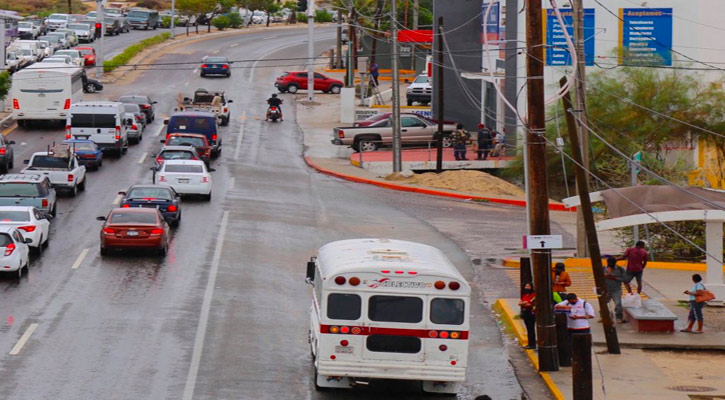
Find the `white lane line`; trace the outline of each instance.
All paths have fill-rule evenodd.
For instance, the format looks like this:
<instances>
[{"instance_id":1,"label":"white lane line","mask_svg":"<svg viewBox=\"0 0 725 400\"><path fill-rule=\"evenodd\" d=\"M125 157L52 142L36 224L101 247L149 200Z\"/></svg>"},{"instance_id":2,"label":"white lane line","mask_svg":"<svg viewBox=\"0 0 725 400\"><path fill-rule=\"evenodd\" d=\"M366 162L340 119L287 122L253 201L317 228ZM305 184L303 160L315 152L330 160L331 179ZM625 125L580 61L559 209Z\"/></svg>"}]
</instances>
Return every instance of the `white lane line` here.
<instances>
[{"instance_id":1,"label":"white lane line","mask_svg":"<svg viewBox=\"0 0 725 400\"><path fill-rule=\"evenodd\" d=\"M239 43L234 43L229 46L231 47L235 47L239 45Z\"/></svg>"},{"instance_id":2,"label":"white lane line","mask_svg":"<svg viewBox=\"0 0 725 400\"><path fill-rule=\"evenodd\" d=\"M114 206L119 204L123 197L123 195L122 194L118 194L112 203Z\"/></svg>"},{"instance_id":3,"label":"white lane line","mask_svg":"<svg viewBox=\"0 0 725 400\"><path fill-rule=\"evenodd\" d=\"M184 86L188 86L190 83L191 82L185 82Z\"/></svg>"},{"instance_id":4,"label":"white lane line","mask_svg":"<svg viewBox=\"0 0 725 400\"><path fill-rule=\"evenodd\" d=\"M161 134L164 129L164 125L162 124L159 128L155 135L156 137L157 135L157 137L161 135Z\"/></svg>"},{"instance_id":5,"label":"white lane line","mask_svg":"<svg viewBox=\"0 0 725 400\"><path fill-rule=\"evenodd\" d=\"M143 163L145 160L148 154L148 152L144 152L138 162L138 164L143 164Z\"/></svg>"},{"instance_id":6,"label":"white lane line","mask_svg":"<svg viewBox=\"0 0 725 400\"><path fill-rule=\"evenodd\" d=\"M37 329L38 325L37 323L34 323L29 326L9 353L9 355L16 355L20 353L20 352L35 330Z\"/></svg>"},{"instance_id":7,"label":"white lane line","mask_svg":"<svg viewBox=\"0 0 725 400\"><path fill-rule=\"evenodd\" d=\"M267 37L264 37L263 40L272 39L277 37L279 36L271 36Z\"/></svg>"},{"instance_id":8,"label":"white lane line","mask_svg":"<svg viewBox=\"0 0 725 400\"><path fill-rule=\"evenodd\" d=\"M231 177L228 183L228 188L231 189L234 187L235 183L235 177Z\"/></svg>"},{"instance_id":9,"label":"white lane line","mask_svg":"<svg viewBox=\"0 0 725 400\"><path fill-rule=\"evenodd\" d=\"M242 141L244 133L246 121L246 110L243 114L240 125L240 131L237 137L236 145L234 155L234 159L236 160L238 159L240 154Z\"/></svg>"},{"instance_id":10,"label":"white lane line","mask_svg":"<svg viewBox=\"0 0 725 400\"><path fill-rule=\"evenodd\" d=\"M71 268L74 269L78 269L84 260L87 255L89 251L89 248L84 248L86 249L83 249Z\"/></svg>"},{"instance_id":11,"label":"white lane line","mask_svg":"<svg viewBox=\"0 0 725 400\"><path fill-rule=\"evenodd\" d=\"M220 52L220 50L218 49L211 52L214 54L216 54Z\"/></svg>"},{"instance_id":12,"label":"white lane line","mask_svg":"<svg viewBox=\"0 0 725 400\"><path fill-rule=\"evenodd\" d=\"M203 349L209 316L211 303L213 298L220 261L222 248L225 238L229 216L229 211L224 211L221 223L219 236L218 236L205 291L198 325L195 337L191 360L183 395L183 400L192 400L196 383L202 353Z\"/></svg>"},{"instance_id":13,"label":"white lane line","mask_svg":"<svg viewBox=\"0 0 725 400\"><path fill-rule=\"evenodd\" d=\"M195 74L197 73L199 69L197 68L196 68L191 72Z\"/></svg>"}]
</instances>

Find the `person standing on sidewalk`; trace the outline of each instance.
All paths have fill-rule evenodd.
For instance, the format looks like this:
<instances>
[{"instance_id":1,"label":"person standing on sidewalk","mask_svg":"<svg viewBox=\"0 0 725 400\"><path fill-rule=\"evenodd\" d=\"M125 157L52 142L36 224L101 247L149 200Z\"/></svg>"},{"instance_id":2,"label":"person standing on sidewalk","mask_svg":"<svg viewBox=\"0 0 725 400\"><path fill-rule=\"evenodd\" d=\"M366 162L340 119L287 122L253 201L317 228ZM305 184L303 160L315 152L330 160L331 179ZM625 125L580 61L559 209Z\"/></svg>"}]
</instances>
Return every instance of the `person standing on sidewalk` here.
<instances>
[{"instance_id":1,"label":"person standing on sidewalk","mask_svg":"<svg viewBox=\"0 0 725 400\"><path fill-rule=\"evenodd\" d=\"M379 72L379 67L377 63L376 62L372 62L369 67L369 72L371 77L374 82L376 88L378 86Z\"/></svg>"},{"instance_id":2,"label":"person standing on sidewalk","mask_svg":"<svg viewBox=\"0 0 725 400\"><path fill-rule=\"evenodd\" d=\"M567 316L567 327L571 335L572 334L587 334L591 333L589 319L594 318L595 316L593 307L587 301L578 299L575 293L569 293L566 300L555 305L555 310L559 310L568 311Z\"/></svg>"},{"instance_id":3,"label":"person standing on sidewalk","mask_svg":"<svg viewBox=\"0 0 725 400\"><path fill-rule=\"evenodd\" d=\"M614 302L615 306L615 317L618 323L625 323L629 321L623 320L622 295L622 283L626 277L626 273L623 268L616 265L616 258L612 257L608 257L604 273L606 287L610 300Z\"/></svg>"},{"instance_id":4,"label":"person standing on sidewalk","mask_svg":"<svg viewBox=\"0 0 725 400\"><path fill-rule=\"evenodd\" d=\"M617 260L627 260L627 269L628 277L624 282L629 294L632 294L630 283L635 278L637 282L637 294L641 294L642 288L643 271L646 266L649 254L645 249L645 242L640 240L636 243L635 247L633 247L626 249L623 255L617 258Z\"/></svg>"},{"instance_id":5,"label":"person standing on sidewalk","mask_svg":"<svg viewBox=\"0 0 725 400\"><path fill-rule=\"evenodd\" d=\"M483 124L479 124L477 134L477 160L487 160L489 154L491 150L493 143L493 138L490 130Z\"/></svg>"},{"instance_id":6,"label":"person standing on sidewalk","mask_svg":"<svg viewBox=\"0 0 725 400\"><path fill-rule=\"evenodd\" d=\"M552 274L552 291L559 293L562 299L566 298L567 287L571 286L572 282L570 277L568 273L565 269L565 264L561 262L558 262L553 269Z\"/></svg>"},{"instance_id":7,"label":"person standing on sidewalk","mask_svg":"<svg viewBox=\"0 0 725 400\"><path fill-rule=\"evenodd\" d=\"M468 160L466 157L466 145L469 139L470 139L470 135L464 130L462 125L459 124L456 131L453 133L452 138L454 150L454 156L456 160Z\"/></svg>"},{"instance_id":8,"label":"person standing on sidewalk","mask_svg":"<svg viewBox=\"0 0 725 400\"><path fill-rule=\"evenodd\" d=\"M702 277L698 274L692 275L693 287L689 290L684 291L684 294L690 295L689 300L690 307L688 317L688 326L680 331L683 332L701 334L703 333L703 318L702 309L706 302L697 302L697 296L702 296L706 290L704 285L702 282ZM692 330L695 321L697 321L697 331Z\"/></svg>"},{"instance_id":9,"label":"person standing on sidewalk","mask_svg":"<svg viewBox=\"0 0 725 400\"><path fill-rule=\"evenodd\" d=\"M525 283L522 292L521 300L519 303L521 310L521 316L525 324L527 330L528 344L525 348L528 349L536 349L535 315L535 293L533 289L533 285L530 283Z\"/></svg>"}]
</instances>

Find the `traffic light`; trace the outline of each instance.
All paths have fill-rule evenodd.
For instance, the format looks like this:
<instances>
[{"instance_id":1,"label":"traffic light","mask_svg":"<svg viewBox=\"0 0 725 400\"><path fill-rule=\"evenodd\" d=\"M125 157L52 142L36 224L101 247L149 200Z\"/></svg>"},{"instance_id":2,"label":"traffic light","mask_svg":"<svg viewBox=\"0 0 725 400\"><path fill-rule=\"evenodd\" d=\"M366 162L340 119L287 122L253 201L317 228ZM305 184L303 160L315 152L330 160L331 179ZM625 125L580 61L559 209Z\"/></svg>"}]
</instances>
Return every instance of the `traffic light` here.
<instances>
[{"instance_id":1,"label":"traffic light","mask_svg":"<svg viewBox=\"0 0 725 400\"><path fill-rule=\"evenodd\" d=\"M297 5L298 11L303 12L307 10L307 0L299 0L297 1L298 7Z\"/></svg>"}]
</instances>

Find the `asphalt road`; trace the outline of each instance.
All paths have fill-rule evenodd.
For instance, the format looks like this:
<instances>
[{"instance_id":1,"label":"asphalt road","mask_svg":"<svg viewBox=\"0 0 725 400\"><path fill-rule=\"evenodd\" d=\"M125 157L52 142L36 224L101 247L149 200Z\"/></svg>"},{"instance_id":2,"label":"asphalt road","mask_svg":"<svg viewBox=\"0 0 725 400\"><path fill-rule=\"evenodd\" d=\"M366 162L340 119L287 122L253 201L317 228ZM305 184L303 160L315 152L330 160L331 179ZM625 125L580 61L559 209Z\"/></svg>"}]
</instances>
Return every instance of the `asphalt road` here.
<instances>
[{"instance_id":1,"label":"asphalt road","mask_svg":"<svg viewBox=\"0 0 725 400\"><path fill-rule=\"evenodd\" d=\"M132 184L150 182L151 157L158 150L162 117L146 129L143 141L118 160L106 158L100 171L89 173L87 190L75 198L62 198L59 204L48 250L32 260L29 274L19 282L7 277L0 282L0 394L7 399L415 399L426 397L415 385L401 381L378 384L362 390L315 392L307 334L309 323L310 287L304 283L305 263L318 247L329 241L359 237L388 237L429 243L445 251L474 287L468 381L458 398L467 399L486 393L494 399L520 399L521 389L510 365L498 329L485 304L481 272L473 269L467 254L426 219L426 213L442 205L441 200L414 196L417 207L409 208L410 194L390 192L381 197L379 189L346 183L309 171L302 159L301 133L295 124L294 95L284 94L285 123L264 123L265 99L274 91L273 78L306 57L305 29L263 32L190 43L181 50L158 59L163 63L185 62L218 53L236 61L231 78L202 78L186 64L142 72L135 81L121 86L112 84L86 99L113 99L122 94L147 94L159 101L158 116L169 114L179 93L189 93L199 87L226 91L233 100L232 123L223 129L223 156L214 163L214 186L212 203L189 199L183 202L183 221L174 233L167 258L131 253L101 258L98 249L100 224L94 217L107 214L117 200L117 192ZM9 138L16 141L16 167L32 153L64 138L62 128L43 126L11 131ZM317 29L318 49L332 47L334 28ZM20 343L24 344L16 355L7 354Z\"/></svg>"}]
</instances>

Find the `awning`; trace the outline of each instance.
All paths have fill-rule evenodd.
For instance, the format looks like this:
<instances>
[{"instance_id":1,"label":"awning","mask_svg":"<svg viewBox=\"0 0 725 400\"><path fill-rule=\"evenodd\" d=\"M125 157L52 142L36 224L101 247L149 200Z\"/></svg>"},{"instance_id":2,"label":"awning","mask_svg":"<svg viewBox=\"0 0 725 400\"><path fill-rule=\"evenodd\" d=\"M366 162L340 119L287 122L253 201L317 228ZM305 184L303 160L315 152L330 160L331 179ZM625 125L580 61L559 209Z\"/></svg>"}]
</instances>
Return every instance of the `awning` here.
<instances>
[{"instance_id":1,"label":"awning","mask_svg":"<svg viewBox=\"0 0 725 400\"><path fill-rule=\"evenodd\" d=\"M433 43L433 30L400 30L398 33L398 42L409 43Z\"/></svg>"}]
</instances>

